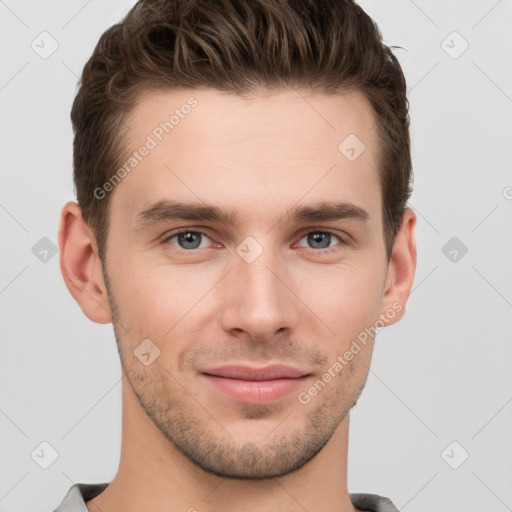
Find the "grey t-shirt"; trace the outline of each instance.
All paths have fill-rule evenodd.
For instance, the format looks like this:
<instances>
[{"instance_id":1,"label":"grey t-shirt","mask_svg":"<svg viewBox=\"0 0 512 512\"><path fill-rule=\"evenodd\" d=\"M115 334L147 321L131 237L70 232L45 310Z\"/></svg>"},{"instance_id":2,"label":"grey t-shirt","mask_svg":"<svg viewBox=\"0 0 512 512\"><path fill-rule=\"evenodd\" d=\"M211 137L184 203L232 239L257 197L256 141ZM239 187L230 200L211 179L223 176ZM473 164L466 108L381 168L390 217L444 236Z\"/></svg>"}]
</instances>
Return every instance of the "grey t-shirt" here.
<instances>
[{"instance_id":1,"label":"grey t-shirt","mask_svg":"<svg viewBox=\"0 0 512 512\"><path fill-rule=\"evenodd\" d=\"M100 494L108 485L108 483L100 484L76 484L71 487L61 503L54 512L88 512L85 502L92 499ZM380 496L374 494L358 493L349 494L352 504L358 509L371 512L399 512L389 498Z\"/></svg>"}]
</instances>

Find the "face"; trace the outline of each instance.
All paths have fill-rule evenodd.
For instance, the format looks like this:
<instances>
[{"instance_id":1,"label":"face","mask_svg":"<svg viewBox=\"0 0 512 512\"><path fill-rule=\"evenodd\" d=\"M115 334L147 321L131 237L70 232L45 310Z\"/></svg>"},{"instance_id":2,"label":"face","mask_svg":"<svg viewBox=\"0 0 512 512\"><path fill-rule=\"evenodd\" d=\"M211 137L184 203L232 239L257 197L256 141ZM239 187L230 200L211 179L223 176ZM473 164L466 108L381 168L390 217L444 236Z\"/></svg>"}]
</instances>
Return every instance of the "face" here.
<instances>
[{"instance_id":1,"label":"face","mask_svg":"<svg viewBox=\"0 0 512 512\"><path fill-rule=\"evenodd\" d=\"M374 327L391 306L385 299L389 268L384 245L378 165L379 147L374 129L375 120L368 102L360 93L335 96L292 91L264 92L247 99L210 90L145 94L130 116L126 172L110 192L110 224L104 268L116 337L124 370L140 405L169 442L205 471L232 478L256 479L280 476L302 467L323 448L359 397L367 378L373 345ZM366 146L356 160L361 147L354 143L338 146L352 133ZM164 124L177 109L172 126ZM136 161L127 161L136 149Z\"/></svg>"}]
</instances>

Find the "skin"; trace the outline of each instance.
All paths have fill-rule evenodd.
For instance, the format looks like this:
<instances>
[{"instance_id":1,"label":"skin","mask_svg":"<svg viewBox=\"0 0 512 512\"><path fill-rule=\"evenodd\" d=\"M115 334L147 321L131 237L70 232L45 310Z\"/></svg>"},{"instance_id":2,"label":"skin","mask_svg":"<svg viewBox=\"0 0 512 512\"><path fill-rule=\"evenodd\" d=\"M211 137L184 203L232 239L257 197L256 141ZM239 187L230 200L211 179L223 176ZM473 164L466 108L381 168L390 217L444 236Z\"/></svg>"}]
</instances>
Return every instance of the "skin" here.
<instances>
[{"instance_id":1,"label":"skin","mask_svg":"<svg viewBox=\"0 0 512 512\"><path fill-rule=\"evenodd\" d=\"M379 146L375 130L376 121L367 99L358 92L337 96L290 90L257 93L248 99L207 89L144 94L129 119L128 150L138 149L156 126L193 96L199 103L110 193L110 227L106 251L106 269L102 269L95 239L75 202L66 203L62 211L59 239L62 271L67 287L87 317L97 323L113 323L124 373L121 461L117 475L104 492L86 504L90 512L139 511L300 511L351 512L358 510L351 504L346 484L350 411L366 383L374 341L373 337L307 404L300 403L296 391L271 404L248 404L220 393L199 373L206 368L231 363L260 367L275 363L289 364L311 374L300 390L306 392L351 345L358 335L381 318L387 326L402 318L416 269L415 214L407 208L389 262L384 247L378 166ZM154 202L165 199L212 204L239 216L232 226L213 221L167 220L136 229L136 215ZM367 221L351 218L332 221L296 222L284 214L290 207L337 201L354 204L369 213ZM350 161L337 149L341 141L354 132L367 148L355 161ZM264 250L256 260L248 264L235 250L250 235ZM159 356L146 367L133 352L147 338L161 350ZM191 252L185 238L169 238L179 228L205 231L208 237L192 236L199 248ZM316 242L311 234L333 232Z\"/></svg>"}]
</instances>

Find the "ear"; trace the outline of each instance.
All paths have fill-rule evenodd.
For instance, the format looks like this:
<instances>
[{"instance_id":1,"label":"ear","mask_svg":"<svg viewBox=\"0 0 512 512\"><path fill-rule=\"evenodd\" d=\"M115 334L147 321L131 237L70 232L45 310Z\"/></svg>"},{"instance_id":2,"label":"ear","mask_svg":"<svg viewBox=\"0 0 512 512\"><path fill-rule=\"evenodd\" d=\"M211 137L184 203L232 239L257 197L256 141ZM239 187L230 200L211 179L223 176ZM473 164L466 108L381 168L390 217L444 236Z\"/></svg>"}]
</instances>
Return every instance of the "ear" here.
<instances>
[{"instance_id":1,"label":"ear","mask_svg":"<svg viewBox=\"0 0 512 512\"><path fill-rule=\"evenodd\" d=\"M402 217L402 222L399 230L396 235L388 267L386 282L383 293L383 298L381 303L380 318L385 325L390 325L396 322L402 318L405 312L406 303L410 293L414 279L417 259L415 237L416 215L410 208L407 208Z\"/></svg>"},{"instance_id":2,"label":"ear","mask_svg":"<svg viewBox=\"0 0 512 512\"><path fill-rule=\"evenodd\" d=\"M66 285L71 294L77 302L86 316L91 320L98 323L112 323L112 318L100 260L98 254L95 238L92 231L83 219L79 205L75 202L69 202L64 205L61 214L59 232L60 267Z\"/></svg>"}]
</instances>

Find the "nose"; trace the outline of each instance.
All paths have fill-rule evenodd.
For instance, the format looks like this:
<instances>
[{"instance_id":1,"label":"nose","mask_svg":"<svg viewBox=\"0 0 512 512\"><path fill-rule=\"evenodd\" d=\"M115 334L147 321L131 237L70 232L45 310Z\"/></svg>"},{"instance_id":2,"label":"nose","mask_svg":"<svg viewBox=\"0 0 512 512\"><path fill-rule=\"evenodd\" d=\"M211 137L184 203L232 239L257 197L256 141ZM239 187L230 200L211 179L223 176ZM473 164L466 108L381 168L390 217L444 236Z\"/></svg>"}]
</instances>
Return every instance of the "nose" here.
<instances>
[{"instance_id":1,"label":"nose","mask_svg":"<svg viewBox=\"0 0 512 512\"><path fill-rule=\"evenodd\" d=\"M233 258L233 267L226 277L223 284L223 293L224 297L221 315L222 328L226 331L238 335L245 333L254 341L265 341L294 328L299 317L300 302L294 293L292 278L286 268L285 262L271 250L265 249L255 261L249 262L235 254Z\"/></svg>"}]
</instances>

